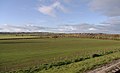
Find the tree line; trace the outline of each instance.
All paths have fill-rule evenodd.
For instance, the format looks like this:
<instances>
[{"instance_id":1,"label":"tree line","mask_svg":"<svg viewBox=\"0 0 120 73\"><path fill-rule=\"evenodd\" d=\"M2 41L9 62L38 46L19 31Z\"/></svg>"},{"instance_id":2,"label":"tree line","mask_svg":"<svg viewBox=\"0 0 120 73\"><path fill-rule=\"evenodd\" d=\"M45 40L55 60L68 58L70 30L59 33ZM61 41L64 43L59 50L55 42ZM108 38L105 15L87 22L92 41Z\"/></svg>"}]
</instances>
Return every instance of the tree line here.
<instances>
[{"instance_id":1,"label":"tree line","mask_svg":"<svg viewBox=\"0 0 120 73\"><path fill-rule=\"evenodd\" d=\"M7 35L5 34L9 35L22 36L36 36L42 38L84 38L97 39L111 40L120 40L120 34L112 34L98 33L56 33L42 32L0 32L0 36L2 34L3 35Z\"/></svg>"}]
</instances>

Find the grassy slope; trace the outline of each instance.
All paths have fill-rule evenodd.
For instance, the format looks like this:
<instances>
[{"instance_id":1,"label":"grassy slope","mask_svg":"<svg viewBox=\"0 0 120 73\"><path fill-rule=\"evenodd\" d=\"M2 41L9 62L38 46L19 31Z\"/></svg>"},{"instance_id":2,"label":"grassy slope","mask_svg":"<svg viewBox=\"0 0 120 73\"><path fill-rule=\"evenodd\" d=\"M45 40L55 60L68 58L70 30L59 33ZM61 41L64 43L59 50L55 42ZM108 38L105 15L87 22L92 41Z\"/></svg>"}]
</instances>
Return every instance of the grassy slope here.
<instances>
[{"instance_id":1,"label":"grassy slope","mask_svg":"<svg viewBox=\"0 0 120 73\"><path fill-rule=\"evenodd\" d=\"M108 40L101 40L89 39L71 38L60 38L56 39L32 39L26 40L28 39L16 40L0 40L0 69L4 71L7 70L9 70L21 68L33 66L45 63L50 63L60 61L66 60L70 60L79 57L84 57L89 56L95 53L102 53L106 51L113 50L120 48L120 41Z\"/></svg>"},{"instance_id":2,"label":"grassy slope","mask_svg":"<svg viewBox=\"0 0 120 73\"><path fill-rule=\"evenodd\" d=\"M84 61L77 62L62 66L54 67L47 70L44 69L44 70L37 72L40 73L84 73L84 72L94 68L100 65L102 65L108 63L113 60L118 59L120 58L120 52L116 52L118 53L115 53L103 56L94 58L88 59Z\"/></svg>"}]
</instances>

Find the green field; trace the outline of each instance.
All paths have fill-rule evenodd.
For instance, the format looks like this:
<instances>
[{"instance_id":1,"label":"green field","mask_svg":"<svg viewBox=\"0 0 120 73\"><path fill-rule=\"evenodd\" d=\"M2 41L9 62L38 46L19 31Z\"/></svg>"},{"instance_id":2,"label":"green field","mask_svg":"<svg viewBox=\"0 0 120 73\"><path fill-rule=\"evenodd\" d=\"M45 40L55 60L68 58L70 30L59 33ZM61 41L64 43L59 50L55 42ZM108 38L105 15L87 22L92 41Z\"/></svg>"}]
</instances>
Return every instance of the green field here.
<instances>
[{"instance_id":1,"label":"green field","mask_svg":"<svg viewBox=\"0 0 120 73\"><path fill-rule=\"evenodd\" d=\"M120 57L120 41L112 40L101 40L95 39L69 38L46 38L42 39L27 39L13 40L15 39L7 40L0 40L0 70L1 72L12 71L24 72L28 71L28 70L33 72L44 73L76 73L83 72L87 70L91 69L97 66L111 61L115 59L119 59ZM101 56L93 58L92 55L94 54L98 54ZM61 64L57 65L59 63L68 61L67 62L69 61L69 63ZM44 66L48 68L46 68L40 69L41 66ZM78 60L81 59L82 57L82 60ZM52 65L50 64L54 64L55 65ZM51 66L49 67L47 66ZM29 73L31 72L27 72ZM76 61L77 60L79 61Z\"/></svg>"},{"instance_id":2,"label":"green field","mask_svg":"<svg viewBox=\"0 0 120 73\"><path fill-rule=\"evenodd\" d=\"M0 39L4 39L17 38L34 38L36 36L23 35L25 36L20 35L16 36L15 34L10 34L12 35L8 34L4 35L5 34L1 35L0 34Z\"/></svg>"}]
</instances>

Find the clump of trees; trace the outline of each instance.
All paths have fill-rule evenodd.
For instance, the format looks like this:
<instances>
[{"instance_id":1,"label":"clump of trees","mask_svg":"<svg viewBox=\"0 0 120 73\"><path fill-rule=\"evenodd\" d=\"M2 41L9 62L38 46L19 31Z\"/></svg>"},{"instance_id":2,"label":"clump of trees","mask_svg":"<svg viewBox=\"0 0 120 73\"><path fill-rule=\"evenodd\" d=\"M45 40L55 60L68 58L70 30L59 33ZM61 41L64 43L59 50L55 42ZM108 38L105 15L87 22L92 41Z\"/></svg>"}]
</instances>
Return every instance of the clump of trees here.
<instances>
[{"instance_id":1,"label":"clump of trees","mask_svg":"<svg viewBox=\"0 0 120 73\"><path fill-rule=\"evenodd\" d=\"M120 40L120 34L110 34L96 33L71 33L67 34L53 34L49 36L52 36L52 38L58 38L65 37L70 38L68 37L72 38L70 37L75 38L84 38L97 39L110 40Z\"/></svg>"}]
</instances>

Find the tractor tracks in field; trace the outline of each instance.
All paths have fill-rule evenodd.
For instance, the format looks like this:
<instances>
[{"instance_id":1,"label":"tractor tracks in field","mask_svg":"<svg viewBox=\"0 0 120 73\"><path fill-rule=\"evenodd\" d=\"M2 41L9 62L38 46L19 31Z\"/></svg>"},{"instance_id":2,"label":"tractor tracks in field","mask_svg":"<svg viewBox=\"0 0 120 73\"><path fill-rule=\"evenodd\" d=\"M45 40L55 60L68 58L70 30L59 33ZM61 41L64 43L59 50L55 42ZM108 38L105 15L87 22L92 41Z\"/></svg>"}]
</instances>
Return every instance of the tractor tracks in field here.
<instances>
[{"instance_id":1,"label":"tractor tracks in field","mask_svg":"<svg viewBox=\"0 0 120 73\"><path fill-rule=\"evenodd\" d=\"M85 73L120 73L120 59L116 60L115 60L111 62L100 67L93 70L91 70Z\"/></svg>"}]
</instances>

